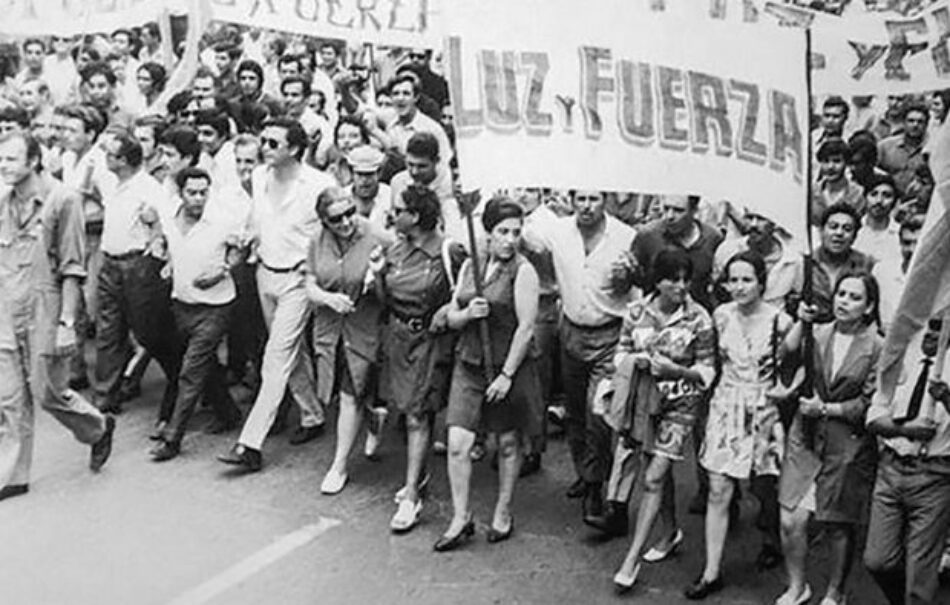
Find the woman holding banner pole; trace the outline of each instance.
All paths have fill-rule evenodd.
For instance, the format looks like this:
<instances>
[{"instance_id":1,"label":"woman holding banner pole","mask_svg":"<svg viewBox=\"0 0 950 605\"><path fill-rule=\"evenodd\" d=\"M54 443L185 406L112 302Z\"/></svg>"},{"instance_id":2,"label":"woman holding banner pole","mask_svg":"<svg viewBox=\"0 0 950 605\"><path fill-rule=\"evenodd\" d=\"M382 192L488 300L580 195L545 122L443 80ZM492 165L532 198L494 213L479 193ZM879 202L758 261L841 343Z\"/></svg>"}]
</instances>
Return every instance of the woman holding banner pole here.
<instances>
[{"instance_id":1,"label":"woman holding banner pole","mask_svg":"<svg viewBox=\"0 0 950 605\"><path fill-rule=\"evenodd\" d=\"M799 605L810 600L813 591L805 581L805 566L808 547L807 528L810 517L821 523L830 542L830 579L821 605L841 605L846 602L845 583L854 559L858 529L867 522L876 467L877 445L875 439L865 428L865 415L875 388L877 361L882 349L882 340L877 333L879 292L876 280L866 273L846 272L839 277L833 292L834 323L815 325L811 359L801 359L803 350L803 324L812 322L818 313L814 305L802 304L799 309L800 321L793 326L783 343L784 354L800 356L801 364L813 364L814 396L801 398L789 432L779 489L783 549L790 586L776 601L776 605Z\"/></svg>"},{"instance_id":2,"label":"woman holding banner pole","mask_svg":"<svg viewBox=\"0 0 950 605\"><path fill-rule=\"evenodd\" d=\"M467 261L462 267L455 295L447 314L449 328L461 331L456 353L446 421L448 428L448 470L452 491L454 514L448 529L434 545L436 552L454 550L474 534L474 523L469 507L469 497L472 462L470 455L479 429L497 434L499 454L499 493L487 539L491 544L506 540L512 535L514 524L510 506L520 466L519 433L535 431L541 421L538 402L541 392L533 347L533 336L539 297L538 277L534 268L518 251L524 214L520 205L503 198L495 198L486 205L482 218L487 237L487 258ZM491 359L485 360L478 323L482 320L488 323ZM481 297L477 292L473 262L484 262L484 283Z\"/></svg>"}]
</instances>

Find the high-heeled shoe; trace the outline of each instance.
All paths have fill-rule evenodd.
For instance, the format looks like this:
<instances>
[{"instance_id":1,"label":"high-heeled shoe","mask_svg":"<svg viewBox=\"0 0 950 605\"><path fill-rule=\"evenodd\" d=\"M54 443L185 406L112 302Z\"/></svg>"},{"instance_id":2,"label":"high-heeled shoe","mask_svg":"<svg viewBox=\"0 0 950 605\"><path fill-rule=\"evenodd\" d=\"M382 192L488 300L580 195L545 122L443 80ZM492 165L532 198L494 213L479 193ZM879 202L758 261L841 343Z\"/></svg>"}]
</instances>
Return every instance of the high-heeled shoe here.
<instances>
[{"instance_id":1,"label":"high-heeled shoe","mask_svg":"<svg viewBox=\"0 0 950 605\"><path fill-rule=\"evenodd\" d=\"M618 571L613 578L616 594L623 594L630 591L633 587L639 574L641 567L641 563L637 562L629 575L621 573L623 571Z\"/></svg>"},{"instance_id":2,"label":"high-heeled shoe","mask_svg":"<svg viewBox=\"0 0 950 605\"><path fill-rule=\"evenodd\" d=\"M475 532L474 520L470 518L456 536L442 535L436 542L433 547L434 551L439 552L447 552L456 549L473 537Z\"/></svg>"},{"instance_id":3,"label":"high-heeled shoe","mask_svg":"<svg viewBox=\"0 0 950 605\"><path fill-rule=\"evenodd\" d=\"M509 520L509 526L507 530L502 532L496 529L492 526L488 529L486 536L487 542L492 543L498 543L509 539L512 535L514 528L514 521L512 516Z\"/></svg>"},{"instance_id":4,"label":"high-heeled shoe","mask_svg":"<svg viewBox=\"0 0 950 605\"><path fill-rule=\"evenodd\" d=\"M663 550L653 546L648 552L643 555L642 559L649 563L654 563L662 561L666 559L676 551L683 541L684 537L682 530L677 529L674 534L673 538L668 548Z\"/></svg>"}]
</instances>

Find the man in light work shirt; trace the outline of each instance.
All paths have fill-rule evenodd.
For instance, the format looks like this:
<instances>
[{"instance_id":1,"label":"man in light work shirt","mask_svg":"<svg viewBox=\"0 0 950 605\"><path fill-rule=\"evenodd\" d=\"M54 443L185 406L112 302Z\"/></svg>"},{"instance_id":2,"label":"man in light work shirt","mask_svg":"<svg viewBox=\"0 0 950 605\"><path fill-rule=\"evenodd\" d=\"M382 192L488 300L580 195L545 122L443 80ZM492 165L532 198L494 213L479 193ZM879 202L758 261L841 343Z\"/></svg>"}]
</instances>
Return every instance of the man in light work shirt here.
<instances>
[{"instance_id":1,"label":"man in light work shirt","mask_svg":"<svg viewBox=\"0 0 950 605\"><path fill-rule=\"evenodd\" d=\"M576 191L571 198L575 216L554 219L545 229L525 229L525 239L528 247L550 251L562 303L562 318L559 335L562 359L562 373L567 403L565 428L577 479L568 491L568 497L584 497L584 515L601 515L603 511L603 486L611 466L611 431L600 417L593 415L591 407L595 388L600 379L609 376L612 358L617 342L624 312L628 304L639 295L639 291L616 279L617 265L632 245L636 232L630 227L605 213L603 193L595 191Z\"/></svg>"},{"instance_id":2,"label":"man in light work shirt","mask_svg":"<svg viewBox=\"0 0 950 605\"><path fill-rule=\"evenodd\" d=\"M298 121L280 118L265 122L261 138L264 165L254 171L252 188L254 196L253 227L257 243L259 293L269 333L263 357L261 387L238 441L227 454L220 456L218 460L254 472L262 467L261 447L274 420L285 391L288 386L301 412L301 424L291 438L291 443L300 444L317 437L324 427L324 411L317 398L311 356L305 342L311 311L305 288L304 267L310 240L319 223L314 200L322 190L335 184L333 177L300 163L307 144L307 135Z\"/></svg>"},{"instance_id":3,"label":"man in light work shirt","mask_svg":"<svg viewBox=\"0 0 950 605\"><path fill-rule=\"evenodd\" d=\"M40 146L28 134L8 133L0 136L0 183L9 188L0 197L0 316L0 379L5 395L0 402L0 500L24 494L28 491L33 447L33 397L81 442L92 446L90 468L98 472L110 455L115 422L67 387L69 358L76 344L74 325L82 281L85 276L83 229L79 196L39 172Z\"/></svg>"},{"instance_id":4,"label":"man in light work shirt","mask_svg":"<svg viewBox=\"0 0 950 605\"><path fill-rule=\"evenodd\" d=\"M239 426L240 414L227 389L224 370L217 358L217 350L226 333L236 291L227 254L236 248L238 235L227 220L214 220L204 212L211 186L211 177L204 169L189 167L175 175L182 202L170 225L165 225L163 230L171 268L174 319L185 345L174 414L150 454L154 461L164 461L177 457L189 421L200 400L208 401L213 408L216 418L211 432L223 432Z\"/></svg>"}]
</instances>

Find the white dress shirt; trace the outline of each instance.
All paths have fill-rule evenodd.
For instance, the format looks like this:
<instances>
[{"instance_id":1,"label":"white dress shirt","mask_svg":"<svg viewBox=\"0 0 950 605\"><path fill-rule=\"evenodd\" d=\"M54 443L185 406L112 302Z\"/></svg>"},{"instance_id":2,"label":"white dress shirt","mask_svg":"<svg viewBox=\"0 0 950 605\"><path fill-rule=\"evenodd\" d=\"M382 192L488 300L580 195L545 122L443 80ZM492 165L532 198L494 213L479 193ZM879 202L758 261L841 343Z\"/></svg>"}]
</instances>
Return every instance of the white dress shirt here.
<instances>
[{"instance_id":1,"label":"white dress shirt","mask_svg":"<svg viewBox=\"0 0 950 605\"><path fill-rule=\"evenodd\" d=\"M255 170L252 177L254 197L253 220L253 230L258 242L257 254L266 267L279 270L292 269L305 261L312 236L319 224L316 208L317 196L327 187L336 186L336 181L332 176L305 165L300 165L295 181L291 184L284 199L275 203L271 201L268 192L269 184L273 178L271 168L262 165Z\"/></svg>"},{"instance_id":2,"label":"white dress shirt","mask_svg":"<svg viewBox=\"0 0 950 605\"><path fill-rule=\"evenodd\" d=\"M613 320L622 318L629 303L640 296L639 289L635 287L629 292L619 296L614 295L609 286L611 265L629 251L636 232L633 228L606 214L605 230L601 239L589 255L585 253L583 237L577 227L575 217L559 217L540 226L527 224L524 232L526 241L531 245L539 245L551 252L561 298L563 314L574 324L589 327L601 326Z\"/></svg>"},{"instance_id":3,"label":"white dress shirt","mask_svg":"<svg viewBox=\"0 0 950 605\"><path fill-rule=\"evenodd\" d=\"M148 208L159 210L166 197L161 185L143 169L123 183L117 184L112 194L104 198L104 218L101 248L106 254L117 255L144 250L148 245L150 237L149 229L141 220L141 213Z\"/></svg>"},{"instance_id":4,"label":"white dress shirt","mask_svg":"<svg viewBox=\"0 0 950 605\"><path fill-rule=\"evenodd\" d=\"M229 272L224 279L208 289L199 289L193 284L196 278L203 275L208 276L215 274L225 266L228 244L236 241L237 235L229 223L215 220L203 214L201 218L188 231L184 232L185 221L180 209L170 226L164 230L169 258L172 270L172 298L187 304L223 305L232 302L236 296L236 287Z\"/></svg>"}]
</instances>

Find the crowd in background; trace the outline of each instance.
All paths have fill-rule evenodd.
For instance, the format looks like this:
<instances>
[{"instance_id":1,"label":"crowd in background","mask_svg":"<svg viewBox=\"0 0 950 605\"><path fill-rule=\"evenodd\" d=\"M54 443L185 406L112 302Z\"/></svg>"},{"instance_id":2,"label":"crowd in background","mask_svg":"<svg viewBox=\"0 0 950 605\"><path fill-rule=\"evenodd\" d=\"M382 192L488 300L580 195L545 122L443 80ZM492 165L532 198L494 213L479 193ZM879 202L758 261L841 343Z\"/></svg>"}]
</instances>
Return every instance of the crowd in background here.
<instances>
[{"instance_id":1,"label":"crowd in background","mask_svg":"<svg viewBox=\"0 0 950 605\"><path fill-rule=\"evenodd\" d=\"M34 398L92 449L90 465L96 471L108 460L116 414L141 396L141 375L153 359L166 378L149 456L161 463L181 455L196 409L211 408L210 434L237 433L234 445L218 458L243 472L260 471L266 438L289 428L294 445L317 439L335 416L336 448L320 486L324 495L339 495L351 479L352 451L361 437L364 457L377 459L383 436L405 444L405 484L395 495L392 532L410 532L424 512L433 450L447 456L453 518L434 548L441 553L464 545L475 532L469 494L474 463L493 450L499 490L487 537L492 544L512 538L516 479L540 470L548 432L563 427L577 479L565 491L583 503L583 522L606 537L634 536L613 581L621 592L632 588L643 564L665 561L685 539L676 519L671 464L688 459L701 485L688 510L705 515L706 565L685 595L698 600L723 589L722 554L743 479L760 503L760 570L785 564L789 582L777 605L808 603L813 593L805 577L809 521L821 525L833 555L821 605L845 604L849 571L861 556L890 603L934 603L942 546L950 528L950 392L942 377L910 367L890 400L875 397L876 362L902 292L935 187L931 162L950 104L948 90L918 95L819 99L812 117L813 183L808 213L817 248L806 261L801 235L734 200L704 200L692 195L522 188L474 199L460 194L449 90L432 50L350 47L340 42L220 25L163 41L161 28L152 23L103 35L25 39L0 44L0 379L11 393L0 402L0 500L28 492ZM932 364L942 327L934 320L921 346ZM644 487L631 528L630 513L636 484ZM251 390L250 402L234 399L236 387ZM656 523L661 540L646 544Z\"/></svg>"}]
</instances>

